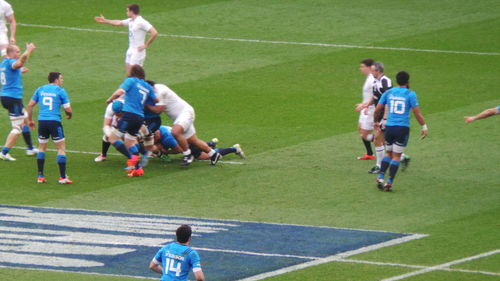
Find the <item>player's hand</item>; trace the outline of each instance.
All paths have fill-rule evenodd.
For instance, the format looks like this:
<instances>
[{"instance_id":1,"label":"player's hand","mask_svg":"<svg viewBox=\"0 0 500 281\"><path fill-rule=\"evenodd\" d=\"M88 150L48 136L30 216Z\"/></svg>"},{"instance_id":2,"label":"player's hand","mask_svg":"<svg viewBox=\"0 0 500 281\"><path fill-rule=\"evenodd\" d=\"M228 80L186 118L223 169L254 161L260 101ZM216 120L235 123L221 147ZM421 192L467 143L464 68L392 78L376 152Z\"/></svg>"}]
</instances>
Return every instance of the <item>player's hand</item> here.
<instances>
[{"instance_id":1,"label":"player's hand","mask_svg":"<svg viewBox=\"0 0 500 281\"><path fill-rule=\"evenodd\" d=\"M30 71L30 69L26 67L22 67L21 69L21 73L23 73L23 74Z\"/></svg>"},{"instance_id":2,"label":"player's hand","mask_svg":"<svg viewBox=\"0 0 500 281\"><path fill-rule=\"evenodd\" d=\"M100 16L98 16L94 17L94 20L98 23L103 23L105 22L105 18L101 13Z\"/></svg>"},{"instance_id":3,"label":"player's hand","mask_svg":"<svg viewBox=\"0 0 500 281\"><path fill-rule=\"evenodd\" d=\"M107 99L105 103L108 105L109 104L113 102L113 100L111 99Z\"/></svg>"},{"instance_id":4,"label":"player's hand","mask_svg":"<svg viewBox=\"0 0 500 281\"><path fill-rule=\"evenodd\" d=\"M32 130L36 129L35 128L35 123L33 121L29 121L28 124L29 128Z\"/></svg>"},{"instance_id":5,"label":"player's hand","mask_svg":"<svg viewBox=\"0 0 500 281\"><path fill-rule=\"evenodd\" d=\"M426 138L428 134L428 130L422 130L421 133L421 139L425 139Z\"/></svg>"},{"instance_id":6,"label":"player's hand","mask_svg":"<svg viewBox=\"0 0 500 281\"><path fill-rule=\"evenodd\" d=\"M475 121L474 117L469 116L465 116L464 119L465 123L471 123Z\"/></svg>"},{"instance_id":7,"label":"player's hand","mask_svg":"<svg viewBox=\"0 0 500 281\"><path fill-rule=\"evenodd\" d=\"M360 103L362 104L356 104L356 106L355 111L359 112L363 110L365 108L366 108L364 104Z\"/></svg>"},{"instance_id":8,"label":"player's hand","mask_svg":"<svg viewBox=\"0 0 500 281\"><path fill-rule=\"evenodd\" d=\"M16 39L12 37L10 39L10 44L15 45L16 43Z\"/></svg>"},{"instance_id":9,"label":"player's hand","mask_svg":"<svg viewBox=\"0 0 500 281\"><path fill-rule=\"evenodd\" d=\"M377 131L381 131L380 124L381 123L375 122L374 123L374 130Z\"/></svg>"},{"instance_id":10,"label":"player's hand","mask_svg":"<svg viewBox=\"0 0 500 281\"><path fill-rule=\"evenodd\" d=\"M137 51L142 51L146 49L148 47L146 45L142 45L137 48L139 50Z\"/></svg>"},{"instance_id":11,"label":"player's hand","mask_svg":"<svg viewBox=\"0 0 500 281\"><path fill-rule=\"evenodd\" d=\"M26 46L26 50L30 52L31 52L36 49L36 47L34 43L27 43Z\"/></svg>"}]
</instances>

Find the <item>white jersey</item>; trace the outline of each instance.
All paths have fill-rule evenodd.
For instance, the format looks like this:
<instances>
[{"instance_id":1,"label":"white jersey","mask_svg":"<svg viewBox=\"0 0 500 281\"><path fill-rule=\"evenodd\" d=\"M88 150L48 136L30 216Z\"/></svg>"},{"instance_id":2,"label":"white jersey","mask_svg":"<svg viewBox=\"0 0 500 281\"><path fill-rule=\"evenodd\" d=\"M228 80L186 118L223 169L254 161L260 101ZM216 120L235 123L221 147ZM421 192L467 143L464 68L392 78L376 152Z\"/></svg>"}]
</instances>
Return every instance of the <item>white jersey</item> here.
<instances>
[{"instance_id":1,"label":"white jersey","mask_svg":"<svg viewBox=\"0 0 500 281\"><path fill-rule=\"evenodd\" d=\"M128 26L129 30L129 48L136 48L145 44L145 40L147 32L152 28L151 24L141 16L138 16L134 19L129 18L121 21L123 26Z\"/></svg>"},{"instance_id":2,"label":"white jersey","mask_svg":"<svg viewBox=\"0 0 500 281\"><path fill-rule=\"evenodd\" d=\"M372 99L373 95L373 91L374 77L372 74L368 74L362 89L362 102L365 103L369 102Z\"/></svg>"},{"instance_id":3,"label":"white jersey","mask_svg":"<svg viewBox=\"0 0 500 281\"><path fill-rule=\"evenodd\" d=\"M111 119L111 125L112 127L116 127L118 122L118 119L115 113L112 109L112 107L113 103L110 103L106 108L105 114L104 117L106 119Z\"/></svg>"},{"instance_id":4,"label":"white jersey","mask_svg":"<svg viewBox=\"0 0 500 281\"><path fill-rule=\"evenodd\" d=\"M0 35L6 36L7 34L7 29L6 25L7 21L7 17L12 15L14 12L11 5L5 1L4 0L0 0Z\"/></svg>"},{"instance_id":5,"label":"white jersey","mask_svg":"<svg viewBox=\"0 0 500 281\"><path fill-rule=\"evenodd\" d=\"M166 107L165 112L170 119L175 120L185 111L193 111L193 107L184 100L178 96L175 92L165 85L161 84L155 84L154 87L155 92L159 101L158 105L165 105Z\"/></svg>"}]
</instances>

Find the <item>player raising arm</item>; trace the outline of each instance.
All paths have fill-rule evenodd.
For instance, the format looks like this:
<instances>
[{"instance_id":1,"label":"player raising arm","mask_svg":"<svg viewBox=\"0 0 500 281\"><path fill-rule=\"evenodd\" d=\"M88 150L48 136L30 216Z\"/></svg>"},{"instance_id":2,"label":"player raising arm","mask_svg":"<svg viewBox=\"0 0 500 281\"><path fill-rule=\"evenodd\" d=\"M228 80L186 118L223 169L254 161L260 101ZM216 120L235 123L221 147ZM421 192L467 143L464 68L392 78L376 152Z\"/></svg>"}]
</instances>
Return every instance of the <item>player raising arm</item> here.
<instances>
[{"instance_id":1,"label":"player raising arm","mask_svg":"<svg viewBox=\"0 0 500 281\"><path fill-rule=\"evenodd\" d=\"M28 105L28 118L30 127L34 129L35 125L32 119L33 107L40 102L40 107L38 117L38 121L39 151L37 155L38 173L37 183L45 183L44 170L45 154L49 137L51 137L57 149L57 156L56 158L59 168L60 173L59 184L69 184L74 183L66 176L66 166L65 143L63 128L61 122L61 118L60 107L63 107L68 121L72 116L72 109L66 91L61 87L63 83L63 77L61 73L57 72L50 72L48 78L49 84L42 86L36 90Z\"/></svg>"},{"instance_id":2,"label":"player raising arm","mask_svg":"<svg viewBox=\"0 0 500 281\"><path fill-rule=\"evenodd\" d=\"M381 113L386 105L388 107L386 127L384 136L385 142L386 155L382 160L381 167L377 179L377 187L381 190L388 191L392 191L393 182L400 164L401 156L407 144L410 131L410 109L412 110L417 120L422 127L422 138L426 138L428 130L423 117L421 113L416 94L415 92L409 90L409 80L410 76L407 72L401 71L396 76L399 87L393 88L383 94L375 110L375 116L379 118L378 122L382 117ZM384 185L385 172L389 169L389 177ZM380 125L375 121L375 129L380 131Z\"/></svg>"},{"instance_id":3,"label":"player raising arm","mask_svg":"<svg viewBox=\"0 0 500 281\"><path fill-rule=\"evenodd\" d=\"M126 72L128 73L131 67L136 64L142 66L146 57L146 49L150 46L157 36L158 34L157 30L146 20L140 15L140 9L138 4L131 4L127 6L127 19L123 20L110 20L105 18L102 14L94 18L96 22L117 26L128 26L129 30L129 47L126 53L126 58L125 62ZM146 33L151 33L149 38L146 42Z\"/></svg>"},{"instance_id":4,"label":"player raising arm","mask_svg":"<svg viewBox=\"0 0 500 281\"><path fill-rule=\"evenodd\" d=\"M488 109L487 109L480 113L474 116L465 116L464 118L466 123L471 123L477 120L488 118L495 115L499 115L500 113L500 106L497 107Z\"/></svg>"},{"instance_id":5,"label":"player raising arm","mask_svg":"<svg viewBox=\"0 0 500 281\"><path fill-rule=\"evenodd\" d=\"M192 270L197 281L204 281L205 279L201 266L199 254L189 246L191 239L192 231L190 226L186 225L181 225L176 231L176 242L171 243L166 245L160 249L150 263L149 268L153 271L162 275L161 281L187 281L189 273Z\"/></svg>"}]
</instances>

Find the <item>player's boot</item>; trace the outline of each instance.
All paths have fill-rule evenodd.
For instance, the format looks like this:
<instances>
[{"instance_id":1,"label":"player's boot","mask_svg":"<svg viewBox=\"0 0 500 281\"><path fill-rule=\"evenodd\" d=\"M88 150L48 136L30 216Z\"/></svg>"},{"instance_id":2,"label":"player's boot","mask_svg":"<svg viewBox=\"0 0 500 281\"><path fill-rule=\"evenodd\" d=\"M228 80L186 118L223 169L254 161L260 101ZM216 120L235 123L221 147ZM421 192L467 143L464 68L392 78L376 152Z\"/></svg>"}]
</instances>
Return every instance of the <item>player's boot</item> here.
<instances>
[{"instance_id":1,"label":"player's boot","mask_svg":"<svg viewBox=\"0 0 500 281\"><path fill-rule=\"evenodd\" d=\"M106 157L103 155L101 154L95 158L94 161L97 162L102 162L106 160Z\"/></svg>"},{"instance_id":2,"label":"player's boot","mask_svg":"<svg viewBox=\"0 0 500 281\"><path fill-rule=\"evenodd\" d=\"M42 176L38 176L37 181L37 183L41 184L42 183L46 183L46 179Z\"/></svg>"},{"instance_id":3,"label":"player's boot","mask_svg":"<svg viewBox=\"0 0 500 281\"><path fill-rule=\"evenodd\" d=\"M127 169L126 167L127 173L131 173L136 167L140 159L141 158L137 155L133 155L132 158L128 159L126 163L127 165Z\"/></svg>"},{"instance_id":4,"label":"player's boot","mask_svg":"<svg viewBox=\"0 0 500 281\"><path fill-rule=\"evenodd\" d=\"M183 163L180 165L185 167L190 165L194 160L194 156L191 154L187 155L184 155L183 159Z\"/></svg>"},{"instance_id":5,"label":"player's boot","mask_svg":"<svg viewBox=\"0 0 500 281\"><path fill-rule=\"evenodd\" d=\"M212 155L210 163L212 165L216 165L218 162L222 157L223 156L219 153L217 152L213 155Z\"/></svg>"},{"instance_id":6,"label":"player's boot","mask_svg":"<svg viewBox=\"0 0 500 281\"><path fill-rule=\"evenodd\" d=\"M27 149L26 151L26 155L31 156L32 156L36 155L39 151L39 149L35 148L31 149Z\"/></svg>"},{"instance_id":7,"label":"player's boot","mask_svg":"<svg viewBox=\"0 0 500 281\"><path fill-rule=\"evenodd\" d=\"M375 167L371 167L373 168L369 170L368 173L373 174L378 174L380 170L380 167L378 166L373 166Z\"/></svg>"},{"instance_id":8,"label":"player's boot","mask_svg":"<svg viewBox=\"0 0 500 281\"><path fill-rule=\"evenodd\" d=\"M241 144L236 144L232 146L235 148L236 148L236 154L238 155L243 159L247 158L246 157L246 156L240 145Z\"/></svg>"},{"instance_id":9,"label":"player's boot","mask_svg":"<svg viewBox=\"0 0 500 281\"><path fill-rule=\"evenodd\" d=\"M217 143L220 141L216 138L213 138L211 141L207 142L207 145L213 149L215 149L217 145Z\"/></svg>"},{"instance_id":10,"label":"player's boot","mask_svg":"<svg viewBox=\"0 0 500 281\"><path fill-rule=\"evenodd\" d=\"M410 156L406 155L405 155L401 161L401 169L403 172L407 169L409 165L411 160Z\"/></svg>"},{"instance_id":11,"label":"player's boot","mask_svg":"<svg viewBox=\"0 0 500 281\"><path fill-rule=\"evenodd\" d=\"M144 175L144 170L141 168L137 168L139 169L134 169L130 174L129 172L128 177L136 177Z\"/></svg>"},{"instance_id":12,"label":"player's boot","mask_svg":"<svg viewBox=\"0 0 500 281\"><path fill-rule=\"evenodd\" d=\"M383 191L386 192L391 192L392 190L392 184L390 183L386 183L384 186Z\"/></svg>"},{"instance_id":13,"label":"player's boot","mask_svg":"<svg viewBox=\"0 0 500 281\"><path fill-rule=\"evenodd\" d=\"M376 180L377 184L377 188L382 191L384 188L384 179L378 179Z\"/></svg>"},{"instance_id":14,"label":"player's boot","mask_svg":"<svg viewBox=\"0 0 500 281\"><path fill-rule=\"evenodd\" d=\"M17 160L8 153L4 155L3 153L0 153L0 158L1 160L10 161L15 161Z\"/></svg>"},{"instance_id":15,"label":"player's boot","mask_svg":"<svg viewBox=\"0 0 500 281\"><path fill-rule=\"evenodd\" d=\"M69 176L67 176L64 178L60 177L58 182L60 183L58 184L71 184L74 182L67 177Z\"/></svg>"},{"instance_id":16,"label":"player's boot","mask_svg":"<svg viewBox=\"0 0 500 281\"><path fill-rule=\"evenodd\" d=\"M375 156L366 154L365 155L357 158L359 160L375 160Z\"/></svg>"}]
</instances>

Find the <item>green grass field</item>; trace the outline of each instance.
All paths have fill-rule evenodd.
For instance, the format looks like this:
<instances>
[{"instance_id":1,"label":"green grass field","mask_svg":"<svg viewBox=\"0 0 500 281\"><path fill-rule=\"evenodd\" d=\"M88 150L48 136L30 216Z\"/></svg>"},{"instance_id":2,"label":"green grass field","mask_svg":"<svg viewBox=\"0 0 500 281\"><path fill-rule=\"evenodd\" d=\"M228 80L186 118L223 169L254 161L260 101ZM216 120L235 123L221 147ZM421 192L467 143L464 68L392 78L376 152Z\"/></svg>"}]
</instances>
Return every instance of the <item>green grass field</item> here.
<instances>
[{"instance_id":1,"label":"green grass field","mask_svg":"<svg viewBox=\"0 0 500 281\"><path fill-rule=\"evenodd\" d=\"M174 1L140 0L143 15L163 34L420 49L466 51L462 53L360 48L201 39L161 35L149 50L145 65L148 78L167 84L195 107L197 134L204 139L219 138L224 145L241 144L249 157L242 165L222 164L212 168L205 162L196 162L188 170L179 168L179 157L171 165L152 160L144 177L129 179L123 171L124 158L112 155L105 163L93 163L95 155L68 153L68 173L76 183L68 187L55 184L58 176L54 153L48 153L46 168L47 185L36 185L36 161L17 149L11 152L18 162L1 162L0 204L41 206L129 212L353 228L428 234L426 238L355 256L356 260L379 262L384 264L333 262L273 277L267 280L379 280L418 270L400 265L435 266L500 248L500 116L465 126L463 117L500 104L500 6L497 0L387 1L301 0L208 0ZM20 45L33 41L38 47L26 66L32 70L24 76L25 104L37 87L45 83L48 71L62 71L75 114L73 120L64 122L68 150L100 152L102 117L106 99L120 84L124 76L123 61L128 39L126 34L19 26L17 39ZM359 61L367 56L384 62L389 78L402 69L411 72L412 89L416 91L430 131L428 140L419 140L418 124L414 123L407 153L413 157L409 170L399 174L392 194L379 192L374 185L374 177L366 173L373 163L356 161L364 149L356 131L358 114L352 109L361 100L361 88L364 78L357 69ZM18 23L118 31L127 30L93 23L93 16L103 13L108 18L124 18L127 1L35 1L11 0ZM480 280L500 280L500 254L451 266L475 272L437 270L404 279L409 281ZM0 268L0 280L130 280L125 278L4 268ZM11 128L4 110L0 117L1 142ZM223 160L237 160L233 155Z\"/></svg>"}]
</instances>

